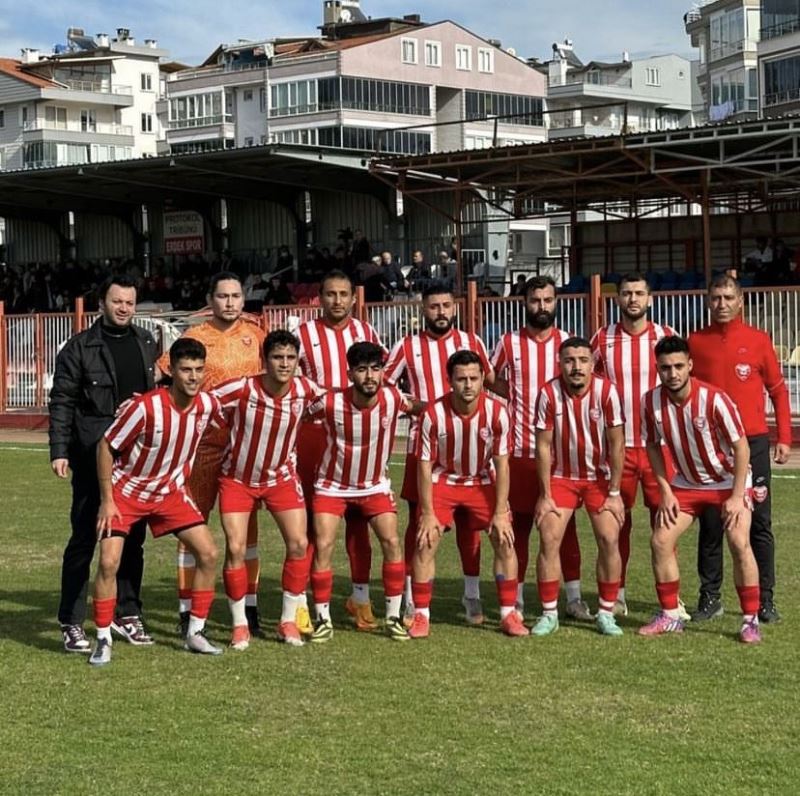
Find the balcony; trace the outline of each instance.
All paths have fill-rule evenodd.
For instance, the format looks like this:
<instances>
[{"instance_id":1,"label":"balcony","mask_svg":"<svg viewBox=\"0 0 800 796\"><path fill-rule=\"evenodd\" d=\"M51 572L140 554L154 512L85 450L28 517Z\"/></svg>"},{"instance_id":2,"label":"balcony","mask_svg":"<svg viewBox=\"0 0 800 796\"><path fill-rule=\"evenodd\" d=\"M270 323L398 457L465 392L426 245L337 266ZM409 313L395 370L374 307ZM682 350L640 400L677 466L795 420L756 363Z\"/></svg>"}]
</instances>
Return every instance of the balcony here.
<instances>
[{"instance_id":1,"label":"balcony","mask_svg":"<svg viewBox=\"0 0 800 796\"><path fill-rule=\"evenodd\" d=\"M800 18L786 20L770 26L761 28L760 33L760 37L762 41L780 37L786 35L788 35L800 30Z\"/></svg>"},{"instance_id":2,"label":"balcony","mask_svg":"<svg viewBox=\"0 0 800 796\"><path fill-rule=\"evenodd\" d=\"M234 118L232 114L218 114L208 116L192 118L172 120L168 120L168 130L181 130L212 126L227 123L234 123Z\"/></svg>"},{"instance_id":3,"label":"balcony","mask_svg":"<svg viewBox=\"0 0 800 796\"><path fill-rule=\"evenodd\" d=\"M61 82L73 91L79 91L95 93L125 95L133 95L133 90L131 86L119 85L111 85L105 82L99 81L67 80Z\"/></svg>"},{"instance_id":4,"label":"balcony","mask_svg":"<svg viewBox=\"0 0 800 796\"><path fill-rule=\"evenodd\" d=\"M742 53L751 53L755 56L757 49L757 43L750 40L739 40L739 41L723 43L712 46L709 51L708 58L709 63Z\"/></svg>"},{"instance_id":5,"label":"balcony","mask_svg":"<svg viewBox=\"0 0 800 796\"><path fill-rule=\"evenodd\" d=\"M47 130L71 132L92 135L96 134L101 135L124 136L130 137L134 135L133 127L129 125L121 125L113 123L96 123L92 125L83 125L79 122L61 122L36 119L23 124L23 132L27 132Z\"/></svg>"},{"instance_id":6,"label":"balcony","mask_svg":"<svg viewBox=\"0 0 800 796\"><path fill-rule=\"evenodd\" d=\"M587 74L578 79L569 75L565 78L554 77L549 80L549 87L572 87L584 85L589 86L598 86L623 89L631 89L633 81L629 78L598 74L587 73Z\"/></svg>"},{"instance_id":7,"label":"balcony","mask_svg":"<svg viewBox=\"0 0 800 796\"><path fill-rule=\"evenodd\" d=\"M44 88L42 90L42 98L57 101L81 102L118 107L129 107L133 105L134 99L132 86L112 85L106 82L98 81L68 80L60 81L63 85Z\"/></svg>"},{"instance_id":8,"label":"balcony","mask_svg":"<svg viewBox=\"0 0 800 796\"><path fill-rule=\"evenodd\" d=\"M764 107L766 108L788 103L794 103L800 101L800 86L795 88L783 90L778 92L771 93L764 96Z\"/></svg>"}]
</instances>

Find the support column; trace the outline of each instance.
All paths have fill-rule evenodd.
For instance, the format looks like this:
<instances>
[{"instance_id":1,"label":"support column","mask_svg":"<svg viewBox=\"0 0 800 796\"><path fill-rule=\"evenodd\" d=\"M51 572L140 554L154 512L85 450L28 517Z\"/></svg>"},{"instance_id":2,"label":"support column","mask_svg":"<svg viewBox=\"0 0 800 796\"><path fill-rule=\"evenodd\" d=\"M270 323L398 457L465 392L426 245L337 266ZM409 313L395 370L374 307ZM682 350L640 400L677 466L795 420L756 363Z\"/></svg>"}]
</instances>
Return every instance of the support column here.
<instances>
[{"instance_id":1,"label":"support column","mask_svg":"<svg viewBox=\"0 0 800 796\"><path fill-rule=\"evenodd\" d=\"M702 193L701 198L703 240L703 249L704 273L706 284L710 283L712 278L711 255L710 207L709 204L709 171L704 171L701 176Z\"/></svg>"}]
</instances>

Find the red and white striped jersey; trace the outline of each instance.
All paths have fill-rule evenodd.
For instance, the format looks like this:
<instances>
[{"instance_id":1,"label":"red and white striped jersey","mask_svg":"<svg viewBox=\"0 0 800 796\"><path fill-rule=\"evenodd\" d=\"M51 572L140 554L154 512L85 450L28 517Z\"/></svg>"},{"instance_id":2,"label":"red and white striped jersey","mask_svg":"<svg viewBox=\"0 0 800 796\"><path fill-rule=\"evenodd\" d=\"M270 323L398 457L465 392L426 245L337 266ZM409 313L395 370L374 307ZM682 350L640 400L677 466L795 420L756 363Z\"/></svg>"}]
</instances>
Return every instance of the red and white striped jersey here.
<instances>
[{"instance_id":1,"label":"red and white striped jersey","mask_svg":"<svg viewBox=\"0 0 800 796\"><path fill-rule=\"evenodd\" d=\"M303 375L318 385L327 389L342 389L348 386L347 366L346 354L350 346L357 342L372 342L382 346L379 336L373 327L367 323L351 318L340 328L333 327L323 319L316 318L299 325L296 334L300 342L299 355L299 364Z\"/></svg>"},{"instance_id":2,"label":"red and white striped jersey","mask_svg":"<svg viewBox=\"0 0 800 796\"><path fill-rule=\"evenodd\" d=\"M593 375L587 390L580 396L571 396L561 376L546 383L536 403L536 429L553 431L551 476L577 480L595 480L599 474L607 478L610 474L606 429L624 425L624 415L617 388L607 379Z\"/></svg>"},{"instance_id":3,"label":"red and white striped jersey","mask_svg":"<svg viewBox=\"0 0 800 796\"><path fill-rule=\"evenodd\" d=\"M622 323L614 323L596 332L591 341L595 359L595 373L607 378L616 386L622 400L625 417L625 447L640 448L645 446L645 436L641 421L641 400L645 393L655 387L659 382L654 351L655 345L664 337L678 334L670 327L649 322L640 334L633 334L625 330Z\"/></svg>"},{"instance_id":4,"label":"red and white striped jersey","mask_svg":"<svg viewBox=\"0 0 800 796\"><path fill-rule=\"evenodd\" d=\"M119 454L115 461L112 473L112 484L120 487L124 495L143 502L160 502L167 495L183 487L191 471L199 441L209 425L218 428L224 427L225 421L219 400L209 393L199 392L190 405L182 411L174 404L168 388L159 388L128 401L104 435L113 450Z\"/></svg>"},{"instance_id":5,"label":"red and white striped jersey","mask_svg":"<svg viewBox=\"0 0 800 796\"><path fill-rule=\"evenodd\" d=\"M260 376L227 381L211 391L220 401L230 427L230 438L222 468L222 474L253 487L272 486L295 477L295 446L299 422L309 404L325 391L304 377L294 377L285 395L276 398L267 391Z\"/></svg>"},{"instance_id":6,"label":"red and white striped jersey","mask_svg":"<svg viewBox=\"0 0 800 796\"><path fill-rule=\"evenodd\" d=\"M683 403L677 404L670 399L667 390L660 385L647 393L643 402L643 419L648 444L666 443L677 470L672 482L675 486L694 489L730 489L733 484L734 463L732 445L745 434L738 410L726 393L692 377L689 396Z\"/></svg>"},{"instance_id":7,"label":"red and white striped jersey","mask_svg":"<svg viewBox=\"0 0 800 796\"><path fill-rule=\"evenodd\" d=\"M318 468L314 489L322 495L360 497L389 491L391 486L387 473L387 463L393 447L398 417L411 409L412 403L396 387L384 385L379 388L375 404L371 408L360 409L353 402L353 388L328 392L310 407L309 416L322 419L327 433L326 449Z\"/></svg>"},{"instance_id":8,"label":"red and white striped jersey","mask_svg":"<svg viewBox=\"0 0 800 796\"><path fill-rule=\"evenodd\" d=\"M405 375L408 381L409 393L416 399L426 403L433 402L451 391L447 373L447 361L452 354L460 350L470 350L479 355L483 365L484 373L488 374L492 370L485 344L476 334L452 329L439 338L427 331L407 336L398 341L390 353L385 367L384 376L387 382L394 385ZM419 424L417 418L412 418L409 432L408 451L415 452Z\"/></svg>"},{"instance_id":9,"label":"red and white striped jersey","mask_svg":"<svg viewBox=\"0 0 800 796\"><path fill-rule=\"evenodd\" d=\"M570 337L568 333L553 327L550 335L545 341L538 341L527 328L504 334L498 342L491 360L497 375L508 381L510 409L512 419L513 441L512 457L535 458L535 418L534 409L537 397L545 384L559 374L558 350L562 342Z\"/></svg>"},{"instance_id":10,"label":"red and white striped jersey","mask_svg":"<svg viewBox=\"0 0 800 796\"><path fill-rule=\"evenodd\" d=\"M459 414L453 407L450 393L428 406L421 417L417 451L418 460L432 462L432 479L434 483L440 482L453 485L473 485L494 483L496 477L492 457L508 455L510 451L510 420L507 408L498 400L481 392L475 411L468 416Z\"/></svg>"}]
</instances>

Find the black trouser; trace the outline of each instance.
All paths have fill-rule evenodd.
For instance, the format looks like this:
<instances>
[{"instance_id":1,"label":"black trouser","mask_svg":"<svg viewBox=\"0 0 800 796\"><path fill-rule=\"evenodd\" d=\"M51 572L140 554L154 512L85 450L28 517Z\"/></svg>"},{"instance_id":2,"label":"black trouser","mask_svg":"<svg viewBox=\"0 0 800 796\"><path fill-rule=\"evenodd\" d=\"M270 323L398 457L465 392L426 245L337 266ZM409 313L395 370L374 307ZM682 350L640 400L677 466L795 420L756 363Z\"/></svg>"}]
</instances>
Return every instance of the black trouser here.
<instances>
[{"instance_id":1,"label":"black trouser","mask_svg":"<svg viewBox=\"0 0 800 796\"><path fill-rule=\"evenodd\" d=\"M771 468L769 439L767 435L748 437L754 492L754 508L752 514L750 541L758 567L762 603L772 601L775 582L775 544L771 526ZM707 510L700 516L700 529L698 547L698 569L701 593L714 597L720 597L723 575L723 529L719 510Z\"/></svg>"},{"instance_id":2,"label":"black trouser","mask_svg":"<svg viewBox=\"0 0 800 796\"><path fill-rule=\"evenodd\" d=\"M73 496L70 516L72 533L63 555L61 598L58 614L59 622L63 624L83 624L86 617L88 586L92 559L97 541L96 525L100 499L94 449L83 460L70 462L72 469L72 490ZM140 522L133 526L125 541L117 578L117 616L137 616L141 614L140 594L143 571L143 544L146 532L146 522Z\"/></svg>"}]
</instances>

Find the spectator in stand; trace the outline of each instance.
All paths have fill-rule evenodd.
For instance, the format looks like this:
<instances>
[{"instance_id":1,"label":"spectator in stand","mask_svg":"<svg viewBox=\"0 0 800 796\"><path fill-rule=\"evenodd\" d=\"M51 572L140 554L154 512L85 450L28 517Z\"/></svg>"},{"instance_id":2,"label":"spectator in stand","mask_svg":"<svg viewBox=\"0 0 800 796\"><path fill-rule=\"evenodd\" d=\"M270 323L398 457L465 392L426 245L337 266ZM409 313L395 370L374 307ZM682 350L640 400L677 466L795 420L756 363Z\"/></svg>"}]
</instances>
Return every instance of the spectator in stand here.
<instances>
[{"instance_id":1,"label":"spectator in stand","mask_svg":"<svg viewBox=\"0 0 800 796\"><path fill-rule=\"evenodd\" d=\"M416 293L422 293L431 281L431 267L425 260L424 253L420 250L416 250L412 252L412 266L407 278L411 286L411 290Z\"/></svg>"},{"instance_id":2,"label":"spectator in stand","mask_svg":"<svg viewBox=\"0 0 800 796\"><path fill-rule=\"evenodd\" d=\"M762 280L758 280L760 284L771 286L783 286L791 283L793 253L786 246L782 239L775 239L773 247L773 255L771 261L765 264L762 274Z\"/></svg>"},{"instance_id":3,"label":"spectator in stand","mask_svg":"<svg viewBox=\"0 0 800 796\"><path fill-rule=\"evenodd\" d=\"M527 280L525 274L519 274L516 279L516 283L512 287L511 292L511 296L519 296L524 297L526 294L526 284Z\"/></svg>"},{"instance_id":4,"label":"spectator in stand","mask_svg":"<svg viewBox=\"0 0 800 796\"><path fill-rule=\"evenodd\" d=\"M270 274L265 273L252 275L245 281L245 302L258 302L265 303L266 297L268 291Z\"/></svg>"},{"instance_id":5,"label":"spectator in stand","mask_svg":"<svg viewBox=\"0 0 800 796\"><path fill-rule=\"evenodd\" d=\"M283 277L279 275L271 275L264 298L264 304L274 306L290 305L295 303L292 295Z\"/></svg>"},{"instance_id":6,"label":"spectator in stand","mask_svg":"<svg viewBox=\"0 0 800 796\"><path fill-rule=\"evenodd\" d=\"M447 251L443 250L439 253L437 265L437 275L438 279L448 285L452 288L454 284L456 273L456 264Z\"/></svg>"},{"instance_id":7,"label":"spectator in stand","mask_svg":"<svg viewBox=\"0 0 800 796\"><path fill-rule=\"evenodd\" d=\"M385 292L384 276L382 262L380 255L376 255L367 262L361 263L355 267L355 276L356 284L364 287L364 300L367 302L384 302Z\"/></svg>"},{"instance_id":8,"label":"spectator in stand","mask_svg":"<svg viewBox=\"0 0 800 796\"><path fill-rule=\"evenodd\" d=\"M371 261L371 247L363 232L358 228L354 234L351 251L351 260L354 268L363 263Z\"/></svg>"},{"instance_id":9,"label":"spectator in stand","mask_svg":"<svg viewBox=\"0 0 800 796\"><path fill-rule=\"evenodd\" d=\"M399 264L395 262L392 253L388 251L383 251L380 256L382 272L384 295L384 300L392 300L402 294L407 297L409 287L409 283L403 274Z\"/></svg>"},{"instance_id":10,"label":"spectator in stand","mask_svg":"<svg viewBox=\"0 0 800 796\"><path fill-rule=\"evenodd\" d=\"M276 261L276 270L280 272L285 272L291 270L294 266L294 258L286 245L281 245L278 251L278 255Z\"/></svg>"}]
</instances>

